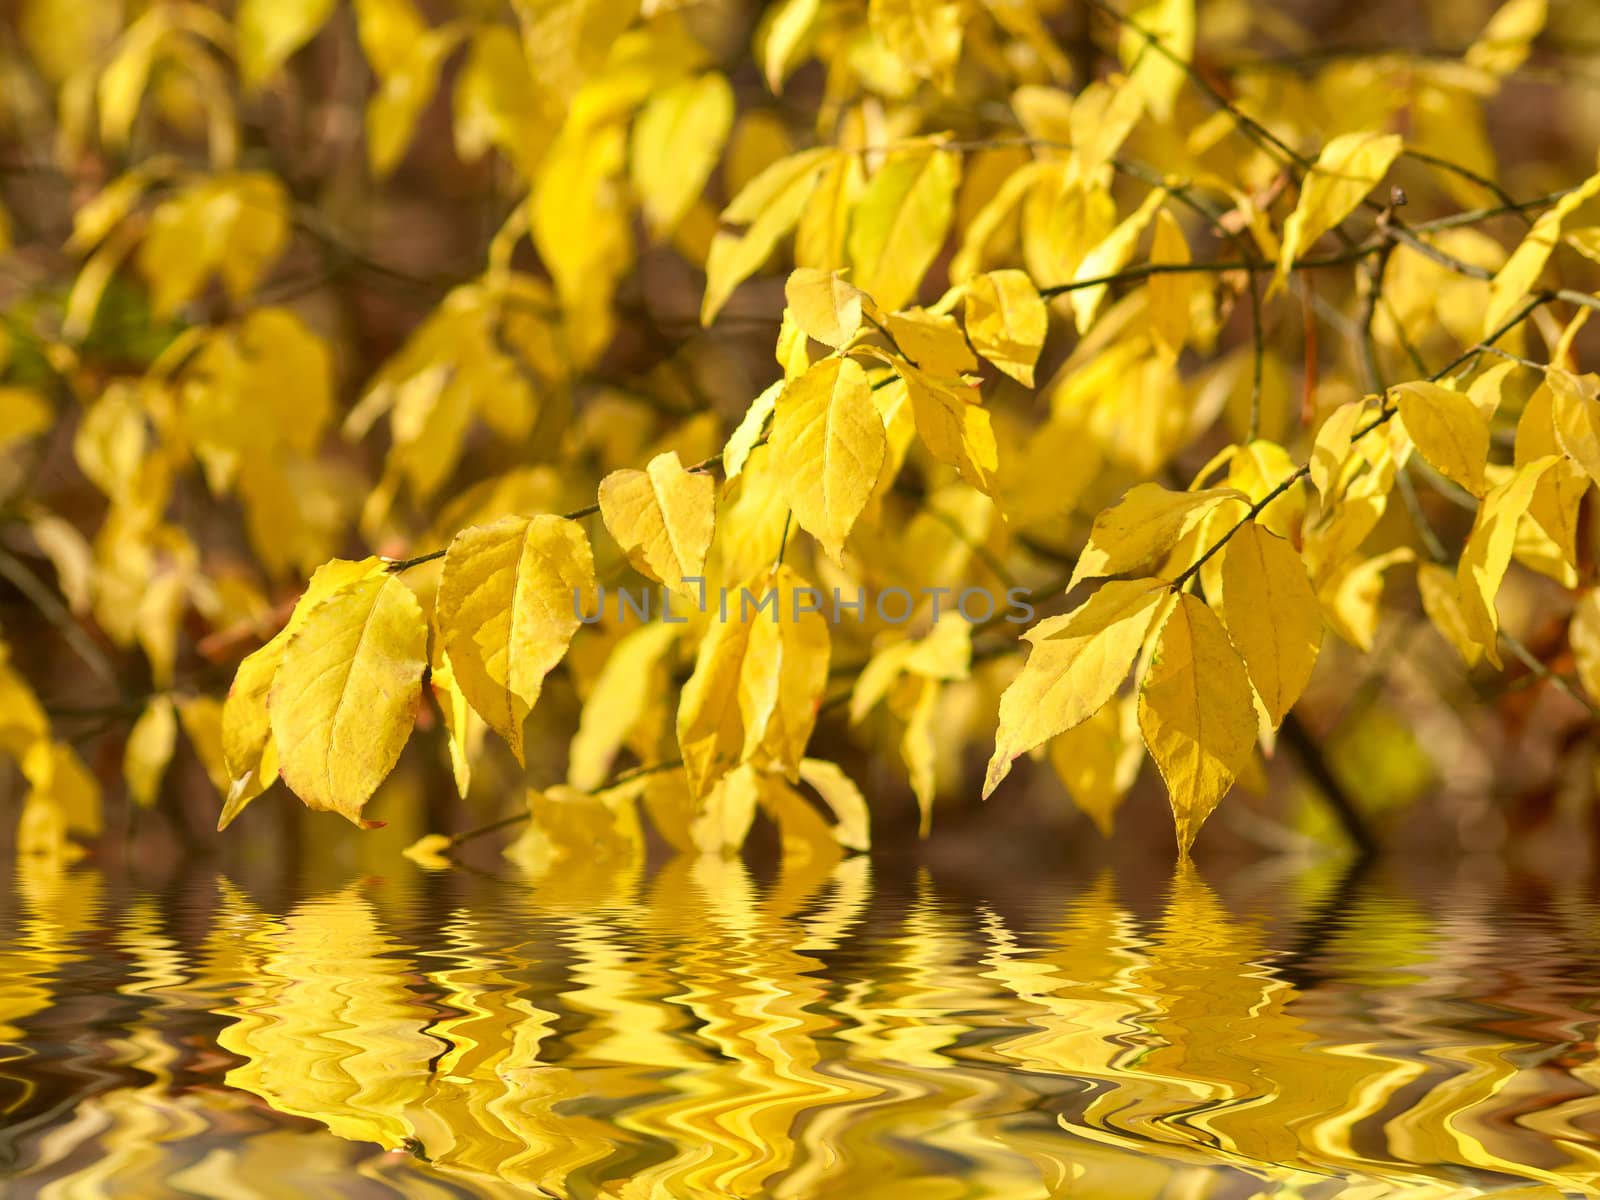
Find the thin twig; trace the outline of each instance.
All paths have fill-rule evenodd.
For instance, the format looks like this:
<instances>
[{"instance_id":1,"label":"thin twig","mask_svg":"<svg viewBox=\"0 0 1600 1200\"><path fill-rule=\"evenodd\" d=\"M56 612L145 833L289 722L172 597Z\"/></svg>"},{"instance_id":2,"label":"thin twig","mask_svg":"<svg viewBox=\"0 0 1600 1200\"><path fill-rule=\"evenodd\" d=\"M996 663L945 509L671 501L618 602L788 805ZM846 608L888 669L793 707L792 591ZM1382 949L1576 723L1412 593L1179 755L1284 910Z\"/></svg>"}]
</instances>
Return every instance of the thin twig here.
<instances>
[{"instance_id":1,"label":"thin twig","mask_svg":"<svg viewBox=\"0 0 1600 1200\"><path fill-rule=\"evenodd\" d=\"M105 653L82 628L72 614L42 581L19 559L7 550L0 548L0 574L13 584L50 624L54 626L79 657L102 679L116 687L119 683L116 670Z\"/></svg>"}]
</instances>

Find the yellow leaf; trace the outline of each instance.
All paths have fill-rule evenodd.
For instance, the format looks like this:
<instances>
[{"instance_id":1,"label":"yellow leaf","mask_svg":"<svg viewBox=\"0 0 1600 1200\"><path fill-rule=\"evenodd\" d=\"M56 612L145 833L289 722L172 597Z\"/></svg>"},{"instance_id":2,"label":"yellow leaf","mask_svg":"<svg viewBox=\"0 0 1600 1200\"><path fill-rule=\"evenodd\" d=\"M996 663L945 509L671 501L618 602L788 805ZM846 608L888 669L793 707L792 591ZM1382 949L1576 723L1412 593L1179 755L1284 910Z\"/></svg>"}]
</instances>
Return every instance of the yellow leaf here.
<instances>
[{"instance_id":1,"label":"yellow leaf","mask_svg":"<svg viewBox=\"0 0 1600 1200\"><path fill-rule=\"evenodd\" d=\"M365 114L368 160L374 174L384 176L398 164L406 149L418 118L433 97L442 63L459 40L462 30L455 25L430 30L409 0L356 0L357 31L364 51L380 85L369 102Z\"/></svg>"},{"instance_id":2,"label":"yellow leaf","mask_svg":"<svg viewBox=\"0 0 1600 1200\"><path fill-rule=\"evenodd\" d=\"M720 563L719 578L727 583L742 580L768 567L775 559L793 515L783 496L782 482L773 470L770 446L762 445L753 449L740 476L733 484L729 501L723 505L718 520L717 552Z\"/></svg>"},{"instance_id":3,"label":"yellow leaf","mask_svg":"<svg viewBox=\"0 0 1600 1200\"><path fill-rule=\"evenodd\" d=\"M849 849L864 851L870 849L870 819L866 800L856 785L838 764L808 757L800 763L799 777L819 795L835 817L834 835L839 844Z\"/></svg>"},{"instance_id":4,"label":"yellow leaf","mask_svg":"<svg viewBox=\"0 0 1600 1200\"><path fill-rule=\"evenodd\" d=\"M1190 309L1195 287L1194 277L1184 272L1154 273L1146 286L1151 332L1159 346L1168 354L1174 356L1180 353L1188 337L1191 322ZM1149 260L1152 265L1186 265L1193 257L1181 227L1171 212L1163 208L1156 215Z\"/></svg>"},{"instance_id":5,"label":"yellow leaf","mask_svg":"<svg viewBox=\"0 0 1600 1200\"><path fill-rule=\"evenodd\" d=\"M773 93L781 92L784 81L797 65L819 13L821 0L782 0L770 10L765 22L765 36L761 59L765 77Z\"/></svg>"},{"instance_id":6,"label":"yellow leaf","mask_svg":"<svg viewBox=\"0 0 1600 1200\"><path fill-rule=\"evenodd\" d=\"M223 752L222 737L223 703L210 696L189 696L176 700L179 721L195 753L212 784L222 796L228 793L231 780Z\"/></svg>"},{"instance_id":7,"label":"yellow leaf","mask_svg":"<svg viewBox=\"0 0 1600 1200\"><path fill-rule=\"evenodd\" d=\"M937 747L935 741L934 719L940 695L940 687L936 681L928 679L911 680L913 699L905 716L905 725L900 744L901 758L907 768L910 784L919 808L919 836L926 838L931 831L932 813L937 791Z\"/></svg>"},{"instance_id":8,"label":"yellow leaf","mask_svg":"<svg viewBox=\"0 0 1600 1200\"><path fill-rule=\"evenodd\" d=\"M791 869L797 864L817 862L836 863L840 856L840 844L836 830L809 800L782 778L764 772L759 774L757 796L760 807L777 826L780 842L780 853L786 866Z\"/></svg>"},{"instance_id":9,"label":"yellow leaf","mask_svg":"<svg viewBox=\"0 0 1600 1200\"><path fill-rule=\"evenodd\" d=\"M1161 581L1146 579L1107 582L1090 599L1069 613L1041 621L1024 635L1032 647L1023 669L1001 696L995 749L988 765L983 793L987 798L1007 775L1015 758L1087 720L1110 700L1130 670L1161 603L1169 593Z\"/></svg>"},{"instance_id":10,"label":"yellow leaf","mask_svg":"<svg viewBox=\"0 0 1600 1200\"><path fill-rule=\"evenodd\" d=\"M130 731L124 752L123 769L130 799L138 806L148 808L155 803L162 780L175 748L177 727L176 714L171 697L161 694L150 701Z\"/></svg>"},{"instance_id":11,"label":"yellow leaf","mask_svg":"<svg viewBox=\"0 0 1600 1200\"><path fill-rule=\"evenodd\" d=\"M23 756L21 764L23 774L30 786L29 803L46 803L55 813L62 828L92 835L102 831L100 788L94 778L75 751L68 745L43 739L34 743Z\"/></svg>"},{"instance_id":12,"label":"yellow leaf","mask_svg":"<svg viewBox=\"0 0 1600 1200\"><path fill-rule=\"evenodd\" d=\"M1248 762L1256 739L1257 722L1246 668L1218 619L1198 597L1183 593L1161 625L1139 695L1139 724L1150 754L1167 787L1175 818L1180 852L1187 855L1200 828Z\"/></svg>"},{"instance_id":13,"label":"yellow leaf","mask_svg":"<svg viewBox=\"0 0 1600 1200\"><path fill-rule=\"evenodd\" d=\"M1547 16L1547 0L1508 0L1494 14L1478 39L1468 47L1464 59L1468 66L1502 78L1517 70L1527 58L1532 42L1544 28Z\"/></svg>"},{"instance_id":14,"label":"yellow leaf","mask_svg":"<svg viewBox=\"0 0 1600 1200\"><path fill-rule=\"evenodd\" d=\"M1318 599L1329 628L1366 654L1373 650L1386 571L1392 566L1413 561L1416 553L1409 547L1401 546L1382 554L1360 561L1343 563L1319 579Z\"/></svg>"},{"instance_id":15,"label":"yellow leaf","mask_svg":"<svg viewBox=\"0 0 1600 1200\"><path fill-rule=\"evenodd\" d=\"M955 191L960 175L960 157L931 145L893 154L868 183L855 209L848 241L853 282L885 309L898 310L914 299L923 277L942 247L953 217Z\"/></svg>"},{"instance_id":16,"label":"yellow leaf","mask_svg":"<svg viewBox=\"0 0 1600 1200\"><path fill-rule=\"evenodd\" d=\"M1144 31L1155 37L1178 62L1152 48L1140 32L1130 27L1123 27L1119 45L1120 57L1129 74L1129 85L1139 92L1152 116L1165 123L1171 119L1176 98L1186 79L1183 64L1192 60L1196 34L1195 0L1150 0L1130 11L1130 17Z\"/></svg>"},{"instance_id":17,"label":"yellow leaf","mask_svg":"<svg viewBox=\"0 0 1600 1200\"><path fill-rule=\"evenodd\" d=\"M1555 207L1540 215L1531 228L1491 281L1489 301L1484 311L1483 330L1485 336L1499 329L1535 287L1551 254L1562 236L1566 219L1600 194L1600 174L1596 174L1562 197Z\"/></svg>"},{"instance_id":18,"label":"yellow leaf","mask_svg":"<svg viewBox=\"0 0 1600 1200\"><path fill-rule=\"evenodd\" d=\"M918 77L932 80L948 90L954 67L960 57L964 18L959 6L946 0L870 0L868 11L870 28L901 61L905 68Z\"/></svg>"},{"instance_id":19,"label":"yellow leaf","mask_svg":"<svg viewBox=\"0 0 1600 1200\"><path fill-rule=\"evenodd\" d=\"M818 148L789 156L767 167L744 187L721 214L722 229L714 237L706 263L707 280L700 316L702 325L709 326L737 286L762 266L774 251L780 239L794 227L817 184L820 173L836 152L828 148Z\"/></svg>"},{"instance_id":20,"label":"yellow leaf","mask_svg":"<svg viewBox=\"0 0 1600 1200\"><path fill-rule=\"evenodd\" d=\"M1145 750L1138 733L1136 697L1128 697L1104 705L1089 719L1049 741L1049 762L1077 807L1089 816L1104 837L1112 836L1115 814L1137 775Z\"/></svg>"},{"instance_id":21,"label":"yellow leaf","mask_svg":"<svg viewBox=\"0 0 1600 1200\"><path fill-rule=\"evenodd\" d=\"M1046 306L1028 276L1022 271L1009 269L990 272L973 279L964 293L964 312L967 334L977 352L1005 373L1027 387L1034 386L1034 368L1047 335L1048 318Z\"/></svg>"},{"instance_id":22,"label":"yellow leaf","mask_svg":"<svg viewBox=\"0 0 1600 1200\"><path fill-rule=\"evenodd\" d=\"M624 549L632 566L687 598L697 595L694 585L684 583L686 578L703 576L706 555L713 536L716 494L716 483L708 474L684 471L674 450L654 457L643 471L628 469L613 472L602 481L597 494L605 526Z\"/></svg>"},{"instance_id":23,"label":"yellow leaf","mask_svg":"<svg viewBox=\"0 0 1600 1200\"><path fill-rule=\"evenodd\" d=\"M235 302L244 299L267 266L287 247L289 232L289 199L275 176L256 172L225 175L189 184L156 208L138 254L139 268L152 287L151 303L156 317L168 317L194 297L213 271L218 272Z\"/></svg>"},{"instance_id":24,"label":"yellow leaf","mask_svg":"<svg viewBox=\"0 0 1600 1200\"><path fill-rule=\"evenodd\" d=\"M1340 406L1324 420L1315 437L1310 460L1310 477L1326 507L1333 498L1335 489L1340 483L1342 469L1350 456L1352 437L1363 420L1365 407L1361 401L1350 401Z\"/></svg>"},{"instance_id":25,"label":"yellow leaf","mask_svg":"<svg viewBox=\"0 0 1600 1200\"><path fill-rule=\"evenodd\" d=\"M1243 493L1253 503L1259 503L1298 472L1298 465L1290 454L1279 444L1261 438L1239 448L1230 461L1227 484ZM1304 521L1306 507L1305 484L1295 480L1254 518L1265 528L1292 541L1298 541Z\"/></svg>"},{"instance_id":26,"label":"yellow leaf","mask_svg":"<svg viewBox=\"0 0 1600 1200\"><path fill-rule=\"evenodd\" d=\"M797 266L832 271L846 266L848 261L846 248L851 215L864 187L865 173L860 156L856 154L835 155L825 166L798 222L795 238L794 260Z\"/></svg>"},{"instance_id":27,"label":"yellow leaf","mask_svg":"<svg viewBox=\"0 0 1600 1200\"><path fill-rule=\"evenodd\" d=\"M471 783L473 721L475 716L456 682L448 654L443 647L443 637L435 636L433 647L433 660L429 676L430 686L443 719L452 774L458 795L463 799L467 797Z\"/></svg>"},{"instance_id":28,"label":"yellow leaf","mask_svg":"<svg viewBox=\"0 0 1600 1200\"><path fill-rule=\"evenodd\" d=\"M739 604L727 617L712 624L700 644L693 673L682 689L676 720L676 731L691 793L698 799L707 796L713 787L737 762L745 740L738 704L739 679L750 640L751 625Z\"/></svg>"},{"instance_id":29,"label":"yellow leaf","mask_svg":"<svg viewBox=\"0 0 1600 1200\"><path fill-rule=\"evenodd\" d=\"M958 382L958 377L977 371L979 364L962 329L953 317L919 308L912 308L885 316L884 324L907 360L914 363L923 374Z\"/></svg>"},{"instance_id":30,"label":"yellow leaf","mask_svg":"<svg viewBox=\"0 0 1600 1200\"><path fill-rule=\"evenodd\" d=\"M902 363L897 366L905 383L918 433L933 458L956 468L968 483L986 494L992 494L997 485L998 452L988 411L978 403L977 391L960 382L939 379Z\"/></svg>"},{"instance_id":31,"label":"yellow leaf","mask_svg":"<svg viewBox=\"0 0 1600 1200\"><path fill-rule=\"evenodd\" d=\"M1430 382L1418 381L1395 387L1400 415L1406 430L1425 459L1445 476L1475 496L1482 497L1485 488L1484 469L1487 464L1490 440L1490 420L1467 395Z\"/></svg>"},{"instance_id":32,"label":"yellow leaf","mask_svg":"<svg viewBox=\"0 0 1600 1200\"><path fill-rule=\"evenodd\" d=\"M1418 589L1425 613L1444 638L1454 647L1468 666L1475 666L1482 657L1482 649L1471 636L1462 613L1460 596L1455 573L1447 567L1432 563L1420 563L1417 570Z\"/></svg>"},{"instance_id":33,"label":"yellow leaf","mask_svg":"<svg viewBox=\"0 0 1600 1200\"><path fill-rule=\"evenodd\" d=\"M1577 376L1558 368L1549 368L1546 373L1547 393L1543 388L1539 394L1548 394L1551 420L1557 445L1595 481L1600 482L1600 381L1593 376Z\"/></svg>"},{"instance_id":34,"label":"yellow leaf","mask_svg":"<svg viewBox=\"0 0 1600 1200\"><path fill-rule=\"evenodd\" d=\"M801 527L816 537L833 560L839 561L845 540L871 496L887 451L887 439L864 369L853 360L829 356L788 386L778 400L771 439L772 461L788 503Z\"/></svg>"},{"instance_id":35,"label":"yellow leaf","mask_svg":"<svg viewBox=\"0 0 1600 1200\"><path fill-rule=\"evenodd\" d=\"M240 662L223 707L221 733L223 759L231 781L218 825L219 831L226 828L255 797L276 781L279 773L279 756L271 734L268 697L290 640L320 602L347 585L370 577L383 569L379 558L356 561L334 560L316 569L285 625L269 642Z\"/></svg>"},{"instance_id":36,"label":"yellow leaf","mask_svg":"<svg viewBox=\"0 0 1600 1200\"><path fill-rule=\"evenodd\" d=\"M137 387L121 381L114 381L88 409L74 434L73 453L79 467L92 483L114 501L129 501L141 482L141 471L149 439L147 422Z\"/></svg>"},{"instance_id":37,"label":"yellow leaf","mask_svg":"<svg viewBox=\"0 0 1600 1200\"><path fill-rule=\"evenodd\" d=\"M74 615L83 615L91 606L94 565L92 548L75 526L61 517L40 511L30 517L29 528L40 549L50 561L56 572L57 584Z\"/></svg>"},{"instance_id":38,"label":"yellow leaf","mask_svg":"<svg viewBox=\"0 0 1600 1200\"><path fill-rule=\"evenodd\" d=\"M791 274L785 285L785 297L794 321L806 335L835 349L843 348L853 340L863 321L863 295L860 290L844 280L839 272L800 268Z\"/></svg>"},{"instance_id":39,"label":"yellow leaf","mask_svg":"<svg viewBox=\"0 0 1600 1200\"><path fill-rule=\"evenodd\" d=\"M49 720L31 687L9 664L9 648L0 640L0 750L20 760L35 742L49 738Z\"/></svg>"},{"instance_id":40,"label":"yellow leaf","mask_svg":"<svg viewBox=\"0 0 1600 1200\"><path fill-rule=\"evenodd\" d=\"M655 622L631 631L617 642L584 702L577 732L572 740L568 758L568 784L583 791L600 787L609 775L613 760L651 701L664 691L664 674L657 668L681 631L677 625Z\"/></svg>"},{"instance_id":41,"label":"yellow leaf","mask_svg":"<svg viewBox=\"0 0 1600 1200\"><path fill-rule=\"evenodd\" d=\"M652 234L659 239L673 230L701 194L731 129L734 112L734 95L725 77L712 71L697 78L684 80L653 94L633 124L630 154L631 176Z\"/></svg>"},{"instance_id":42,"label":"yellow leaf","mask_svg":"<svg viewBox=\"0 0 1600 1200\"><path fill-rule=\"evenodd\" d=\"M0 455L4 455L18 444L47 430L53 421L53 413L49 404L32 389L13 386L0 386Z\"/></svg>"},{"instance_id":43,"label":"yellow leaf","mask_svg":"<svg viewBox=\"0 0 1600 1200\"><path fill-rule=\"evenodd\" d=\"M1520 465L1506 481L1488 491L1481 503L1457 570L1462 614L1469 634L1496 668L1502 666L1498 650L1498 619L1494 600L1509 565L1520 519L1525 515L1541 477L1559 460L1548 456Z\"/></svg>"},{"instance_id":44,"label":"yellow leaf","mask_svg":"<svg viewBox=\"0 0 1600 1200\"><path fill-rule=\"evenodd\" d=\"M1166 198L1166 193L1159 188L1149 193L1139 207L1085 254L1076 266L1072 276L1074 283L1102 278L1120 272L1131 258L1145 229ZM1088 331L1109 289L1109 284L1101 283L1075 289L1067 294L1074 313L1076 327L1080 335Z\"/></svg>"},{"instance_id":45,"label":"yellow leaf","mask_svg":"<svg viewBox=\"0 0 1600 1200\"><path fill-rule=\"evenodd\" d=\"M1279 278L1286 275L1296 260L1311 248L1317 239L1343 221L1382 179L1402 148L1402 139L1397 135L1366 131L1339 135L1325 145L1312 170L1303 181L1298 205L1285 223L1278 268Z\"/></svg>"},{"instance_id":46,"label":"yellow leaf","mask_svg":"<svg viewBox=\"0 0 1600 1200\"><path fill-rule=\"evenodd\" d=\"M1003 243L1008 233L1014 239L1018 212L1028 194L1040 179L1051 173L1052 163L1035 159L1025 163L1013 172L968 222L959 222L957 231L961 239L960 246L951 260L949 271L952 283L966 282L980 271L985 262L993 262L1000 251L996 243Z\"/></svg>"},{"instance_id":47,"label":"yellow leaf","mask_svg":"<svg viewBox=\"0 0 1600 1200\"><path fill-rule=\"evenodd\" d=\"M1317 600L1301 558L1287 541L1252 520L1231 537L1223 551L1222 580L1223 616L1233 642L1243 656L1250 679L1274 729L1279 726L1310 680L1324 631Z\"/></svg>"},{"instance_id":48,"label":"yellow leaf","mask_svg":"<svg viewBox=\"0 0 1600 1200\"><path fill-rule=\"evenodd\" d=\"M551 515L530 517L510 516L490 525L462 529L450 543L440 579L436 616L457 684L468 702L509 745L520 763L524 755L523 724L539 696L545 676L560 662L585 613L593 610L595 584L592 551L580 525Z\"/></svg>"},{"instance_id":49,"label":"yellow leaf","mask_svg":"<svg viewBox=\"0 0 1600 1200\"><path fill-rule=\"evenodd\" d=\"M272 76L293 53L309 41L326 22L335 8L335 0L241 0L235 19L241 70L246 85L253 89Z\"/></svg>"},{"instance_id":50,"label":"yellow leaf","mask_svg":"<svg viewBox=\"0 0 1600 1200\"><path fill-rule=\"evenodd\" d=\"M795 779L816 718L817 708L827 682L830 642L827 622L818 611L802 611L808 585L792 568L782 564L773 573L765 590L777 600L776 613L754 615L738 682L737 703L743 730L742 760L780 768L791 780ZM822 604L820 592L810 589L818 606Z\"/></svg>"},{"instance_id":51,"label":"yellow leaf","mask_svg":"<svg viewBox=\"0 0 1600 1200\"><path fill-rule=\"evenodd\" d=\"M1569 639L1576 665L1579 680L1591 700L1600 701L1600 590L1591 589L1585 593L1574 608L1569 630Z\"/></svg>"},{"instance_id":52,"label":"yellow leaf","mask_svg":"<svg viewBox=\"0 0 1600 1200\"><path fill-rule=\"evenodd\" d=\"M764 786L762 774L753 765L744 764L721 779L712 792L705 797L702 811L692 822L690 832L695 847L702 854L720 855L735 853L744 841L752 824Z\"/></svg>"},{"instance_id":53,"label":"yellow leaf","mask_svg":"<svg viewBox=\"0 0 1600 1200\"><path fill-rule=\"evenodd\" d=\"M773 414L786 381L778 380L766 388L753 402L724 447L722 464L725 477L730 482L738 478L765 429L767 421Z\"/></svg>"},{"instance_id":54,"label":"yellow leaf","mask_svg":"<svg viewBox=\"0 0 1600 1200\"><path fill-rule=\"evenodd\" d=\"M100 135L108 149L119 152L126 147L158 53L172 31L169 8L163 7L148 11L131 23L117 43L109 62L104 65L95 84L95 91L100 113Z\"/></svg>"},{"instance_id":55,"label":"yellow leaf","mask_svg":"<svg viewBox=\"0 0 1600 1200\"><path fill-rule=\"evenodd\" d=\"M282 776L289 787L313 810L335 812L360 825L362 808L396 763L413 727L426 660L427 625L415 596L400 579L385 572L345 585L313 608L288 643L269 694L268 709Z\"/></svg>"},{"instance_id":56,"label":"yellow leaf","mask_svg":"<svg viewBox=\"0 0 1600 1200\"><path fill-rule=\"evenodd\" d=\"M1123 573L1147 563L1172 548L1187 531L1223 501L1244 499L1243 494L1231 488L1217 488L1188 492L1174 492L1154 483L1143 483L1129 489L1118 503L1096 515L1087 544L1077 560L1068 590L1087 579Z\"/></svg>"},{"instance_id":57,"label":"yellow leaf","mask_svg":"<svg viewBox=\"0 0 1600 1200\"><path fill-rule=\"evenodd\" d=\"M548 98L538 89L531 75L521 40L512 28L502 25L485 25L474 33L470 51L458 77L454 97L454 133L458 150L464 159L477 159L492 147L500 149L524 176L533 176L541 156L555 138L555 117L547 114Z\"/></svg>"}]
</instances>

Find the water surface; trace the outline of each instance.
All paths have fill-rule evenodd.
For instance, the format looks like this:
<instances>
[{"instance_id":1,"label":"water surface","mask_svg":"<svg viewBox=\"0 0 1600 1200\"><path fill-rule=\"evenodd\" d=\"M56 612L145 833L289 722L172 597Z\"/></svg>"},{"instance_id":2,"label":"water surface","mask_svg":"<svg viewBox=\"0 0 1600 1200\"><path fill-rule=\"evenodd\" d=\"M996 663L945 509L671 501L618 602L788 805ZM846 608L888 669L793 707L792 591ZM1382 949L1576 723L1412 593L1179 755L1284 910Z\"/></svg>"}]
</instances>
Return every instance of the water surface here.
<instances>
[{"instance_id":1,"label":"water surface","mask_svg":"<svg viewBox=\"0 0 1600 1200\"><path fill-rule=\"evenodd\" d=\"M413 868L266 900L199 866L153 890L82 868L27 867L0 906L0 1193L9 1197L504 1196L957 1198L1538 1197L1600 1194L1600 1070L1594 1044L1600 996L1600 892L1583 883L1549 888L1504 876L1409 891L1383 871L1351 875L1329 865L1216 887L1192 870L1152 883L1104 877L945 883L916 868L857 859L752 872L734 861L558 865L542 878Z\"/></svg>"}]
</instances>

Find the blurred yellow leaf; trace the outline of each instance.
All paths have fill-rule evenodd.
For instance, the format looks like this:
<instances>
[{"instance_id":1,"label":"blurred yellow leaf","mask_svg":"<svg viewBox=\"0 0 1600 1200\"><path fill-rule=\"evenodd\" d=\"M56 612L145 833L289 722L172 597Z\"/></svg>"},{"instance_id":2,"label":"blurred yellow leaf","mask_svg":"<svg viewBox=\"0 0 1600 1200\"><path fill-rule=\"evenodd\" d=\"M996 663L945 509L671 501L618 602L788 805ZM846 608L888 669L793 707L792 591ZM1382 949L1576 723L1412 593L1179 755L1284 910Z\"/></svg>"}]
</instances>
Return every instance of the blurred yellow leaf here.
<instances>
[{"instance_id":1,"label":"blurred yellow leaf","mask_svg":"<svg viewBox=\"0 0 1600 1200\"><path fill-rule=\"evenodd\" d=\"M1302 182L1299 201L1285 224L1278 266L1279 278L1287 274L1293 265L1319 238L1346 218L1382 179L1403 147L1399 135L1368 132L1342 134L1326 143L1312 170Z\"/></svg>"},{"instance_id":2,"label":"blurred yellow leaf","mask_svg":"<svg viewBox=\"0 0 1600 1200\"><path fill-rule=\"evenodd\" d=\"M732 127L735 99L726 78L713 72L675 84L653 95L640 112L633 126L629 157L632 180L653 236L660 238L672 231L702 192Z\"/></svg>"},{"instance_id":3,"label":"blurred yellow leaf","mask_svg":"<svg viewBox=\"0 0 1600 1200\"><path fill-rule=\"evenodd\" d=\"M954 210L954 197L960 174L960 157L934 144L895 153L870 179L855 209L848 240L848 252L853 269L852 282L885 309L898 310L914 299L923 278L942 247L949 230Z\"/></svg>"},{"instance_id":4,"label":"blurred yellow leaf","mask_svg":"<svg viewBox=\"0 0 1600 1200\"><path fill-rule=\"evenodd\" d=\"M740 191L721 214L721 226L712 243L706 265L707 280L700 313L701 324L709 327L737 286L760 268L772 254L780 239L794 227L814 190L820 173L835 151L820 147L783 158L765 168Z\"/></svg>"},{"instance_id":5,"label":"blurred yellow leaf","mask_svg":"<svg viewBox=\"0 0 1600 1200\"><path fill-rule=\"evenodd\" d=\"M138 254L138 265L152 288L151 303L156 316L166 317L194 298L213 271L219 273L232 299L239 302L253 289L264 271L287 247L289 228L289 200L281 183L271 175L252 171L190 182L156 208Z\"/></svg>"},{"instance_id":6,"label":"blurred yellow leaf","mask_svg":"<svg viewBox=\"0 0 1600 1200\"><path fill-rule=\"evenodd\" d=\"M176 712L171 697L159 694L149 702L129 733L123 761L123 770L131 800L141 808L154 805L163 778L175 748L177 727Z\"/></svg>"},{"instance_id":7,"label":"blurred yellow leaf","mask_svg":"<svg viewBox=\"0 0 1600 1200\"><path fill-rule=\"evenodd\" d=\"M311 39L325 23L334 10L337 0L241 0L236 17L240 64L245 83L252 88L258 87L275 73L292 54Z\"/></svg>"}]
</instances>

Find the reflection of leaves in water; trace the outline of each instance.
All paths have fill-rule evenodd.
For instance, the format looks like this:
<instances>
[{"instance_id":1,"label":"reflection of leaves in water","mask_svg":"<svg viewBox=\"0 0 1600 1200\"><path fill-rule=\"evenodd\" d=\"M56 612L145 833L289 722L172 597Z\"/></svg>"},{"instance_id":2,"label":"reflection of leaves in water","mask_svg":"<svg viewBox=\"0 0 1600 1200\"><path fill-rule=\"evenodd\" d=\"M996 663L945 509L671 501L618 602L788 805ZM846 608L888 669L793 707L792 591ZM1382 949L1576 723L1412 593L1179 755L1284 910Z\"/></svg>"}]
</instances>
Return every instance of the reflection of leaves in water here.
<instances>
[{"instance_id":1,"label":"reflection of leaves in water","mask_svg":"<svg viewBox=\"0 0 1600 1200\"><path fill-rule=\"evenodd\" d=\"M218 1037L219 1045L246 1060L227 1075L228 1085L260 1095L278 1110L317 1119L341 1137L375 1142L392 1150L407 1145L413 1134L405 1109L421 1099L429 1083L429 1064L442 1045L423 1031L432 1016L408 987L415 971L393 955L399 948L378 929L371 907L352 889L301 905L280 922L267 922L246 937L254 953L250 981L237 997L236 1022Z\"/></svg>"},{"instance_id":2,"label":"reflection of leaves in water","mask_svg":"<svg viewBox=\"0 0 1600 1200\"><path fill-rule=\"evenodd\" d=\"M305 900L274 916L224 884L200 928L179 931L153 899L101 908L90 871L32 879L0 953L0 1073L19 1120L24 1180L55 1179L55 1195L306 1195L341 1180L349 1194L676 1197L1347 1197L1600 1194L1600 1072L1594 1065L1594 907L1533 915L1507 929L1491 895L1452 905L1447 920L1367 886L1334 893L1338 909L1285 934L1277 918L1238 916L1189 868L1139 917L1106 878L1051 909L955 901L920 876L910 890L875 895L867 860L793 860L761 884L735 859L676 860L649 874L634 855L544 858L526 883L485 886L443 876L432 893L356 886ZM41 1051L69 1020L81 1028L96 986L100 1005L69 1073L54 1074ZM45 1090L76 1089L74 1104L46 1104Z\"/></svg>"}]
</instances>

